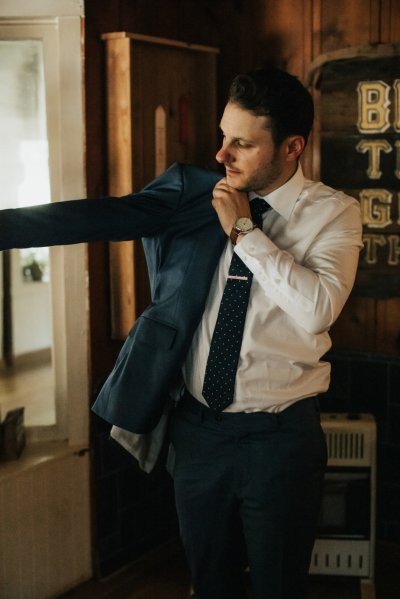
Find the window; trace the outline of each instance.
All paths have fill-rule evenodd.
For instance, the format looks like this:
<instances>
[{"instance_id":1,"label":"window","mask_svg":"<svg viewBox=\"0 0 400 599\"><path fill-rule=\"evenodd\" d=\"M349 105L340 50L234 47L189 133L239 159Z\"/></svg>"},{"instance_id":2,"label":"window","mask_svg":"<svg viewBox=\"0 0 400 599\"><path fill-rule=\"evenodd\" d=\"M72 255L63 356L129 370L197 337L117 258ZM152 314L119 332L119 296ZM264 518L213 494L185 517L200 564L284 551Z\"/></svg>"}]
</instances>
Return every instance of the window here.
<instances>
[{"instance_id":1,"label":"window","mask_svg":"<svg viewBox=\"0 0 400 599\"><path fill-rule=\"evenodd\" d=\"M0 159L9 161L10 166L2 170L2 196L16 206L85 197L82 77L82 50L81 29L84 3L74 0L62 0L56 3L43 0L28 3L18 0L3 1L0 16L0 76L7 93L0 101L0 124L9 145L0 144ZM47 376L38 392L46 403L45 418L36 418L32 409L34 394L29 379L15 378L21 383L27 416L28 440L69 439L71 444L87 442L88 413L87 297L86 249L83 245L50 248L50 258L47 249L12 251L13 292L23 306L12 306L18 317L14 319L12 340L16 354L51 354L51 369L47 363ZM6 115L6 98L14 108L13 116ZM31 345L35 327L36 341Z\"/></svg>"},{"instance_id":2,"label":"window","mask_svg":"<svg viewBox=\"0 0 400 599\"><path fill-rule=\"evenodd\" d=\"M2 361L3 367L0 379L3 416L9 410L23 405L25 409L25 422L26 426L56 424L54 374L51 355L53 345L51 307L49 250L45 248L31 248L20 250L13 250L3 255L2 265L6 275L3 287L8 286L3 296L2 309L3 340L2 347ZM0 208L17 207L50 202L50 186L43 50L43 40L0 40L0 79L3 91L0 100L0 162L4 170L3 192L0 198Z\"/></svg>"}]
</instances>

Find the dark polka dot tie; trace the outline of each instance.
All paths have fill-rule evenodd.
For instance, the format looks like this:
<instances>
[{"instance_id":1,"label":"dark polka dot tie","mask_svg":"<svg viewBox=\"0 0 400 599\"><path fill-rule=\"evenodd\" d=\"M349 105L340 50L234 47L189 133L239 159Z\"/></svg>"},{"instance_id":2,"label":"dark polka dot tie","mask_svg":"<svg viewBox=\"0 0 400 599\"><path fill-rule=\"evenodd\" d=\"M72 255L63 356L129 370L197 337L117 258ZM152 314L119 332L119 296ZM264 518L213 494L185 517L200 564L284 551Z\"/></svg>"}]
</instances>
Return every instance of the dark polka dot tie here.
<instances>
[{"instance_id":1,"label":"dark polka dot tie","mask_svg":"<svg viewBox=\"0 0 400 599\"><path fill-rule=\"evenodd\" d=\"M229 270L228 277L223 294L215 327L211 342L209 356L207 362L202 393L210 408L217 412L224 410L233 400L236 375L242 341L243 332L253 275L234 251ZM253 222L261 228L262 224L262 214L270 208L266 201L261 198L254 198L250 203Z\"/></svg>"}]
</instances>

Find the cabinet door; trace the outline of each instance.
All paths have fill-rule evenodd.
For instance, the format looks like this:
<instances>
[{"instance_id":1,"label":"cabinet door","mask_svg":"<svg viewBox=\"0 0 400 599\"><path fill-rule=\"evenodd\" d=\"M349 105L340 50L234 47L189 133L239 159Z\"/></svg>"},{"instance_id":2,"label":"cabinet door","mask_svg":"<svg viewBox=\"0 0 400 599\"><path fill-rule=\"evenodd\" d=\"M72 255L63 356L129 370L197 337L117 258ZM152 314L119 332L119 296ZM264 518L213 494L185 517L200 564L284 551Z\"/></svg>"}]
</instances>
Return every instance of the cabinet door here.
<instances>
[{"instance_id":1,"label":"cabinet door","mask_svg":"<svg viewBox=\"0 0 400 599\"><path fill-rule=\"evenodd\" d=\"M217 123L216 104L216 49L198 46L191 46L178 42L132 34L106 34L107 54L108 103L109 184L110 195L122 195L140 189L174 162L191 163L212 168L215 164ZM125 338L137 316L150 301L150 296L145 262L140 242L110 243L111 294L112 312L112 333L114 338Z\"/></svg>"}]
</instances>

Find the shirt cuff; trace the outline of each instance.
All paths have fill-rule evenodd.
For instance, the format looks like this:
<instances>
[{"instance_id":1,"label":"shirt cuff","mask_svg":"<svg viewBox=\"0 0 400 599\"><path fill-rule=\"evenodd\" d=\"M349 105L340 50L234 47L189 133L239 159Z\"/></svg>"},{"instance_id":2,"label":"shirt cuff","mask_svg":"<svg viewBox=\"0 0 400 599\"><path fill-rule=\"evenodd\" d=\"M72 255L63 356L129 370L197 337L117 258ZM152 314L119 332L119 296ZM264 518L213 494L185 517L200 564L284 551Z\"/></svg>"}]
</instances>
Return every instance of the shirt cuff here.
<instances>
[{"instance_id":1,"label":"shirt cuff","mask_svg":"<svg viewBox=\"0 0 400 599\"><path fill-rule=\"evenodd\" d=\"M247 258L256 258L262 254L264 256L277 250L277 246L257 227L253 231L243 236L240 242L234 246L234 250L244 263Z\"/></svg>"}]
</instances>

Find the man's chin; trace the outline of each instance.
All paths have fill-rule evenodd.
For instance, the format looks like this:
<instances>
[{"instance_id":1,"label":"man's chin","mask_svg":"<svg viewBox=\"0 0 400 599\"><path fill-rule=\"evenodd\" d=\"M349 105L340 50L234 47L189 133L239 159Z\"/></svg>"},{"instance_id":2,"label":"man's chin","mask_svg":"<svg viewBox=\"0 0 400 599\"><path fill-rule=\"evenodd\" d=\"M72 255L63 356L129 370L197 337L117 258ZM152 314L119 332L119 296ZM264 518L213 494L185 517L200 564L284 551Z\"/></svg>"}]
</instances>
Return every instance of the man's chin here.
<instances>
[{"instance_id":1,"label":"man's chin","mask_svg":"<svg viewBox=\"0 0 400 599\"><path fill-rule=\"evenodd\" d=\"M247 191L247 187L240 174L241 173L228 172L227 170L226 174L226 178L228 185L239 191Z\"/></svg>"}]
</instances>

